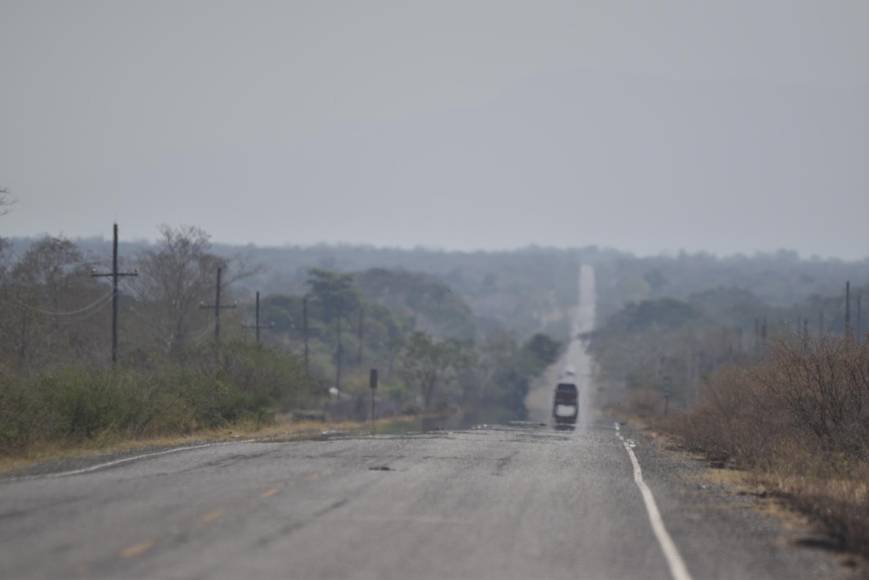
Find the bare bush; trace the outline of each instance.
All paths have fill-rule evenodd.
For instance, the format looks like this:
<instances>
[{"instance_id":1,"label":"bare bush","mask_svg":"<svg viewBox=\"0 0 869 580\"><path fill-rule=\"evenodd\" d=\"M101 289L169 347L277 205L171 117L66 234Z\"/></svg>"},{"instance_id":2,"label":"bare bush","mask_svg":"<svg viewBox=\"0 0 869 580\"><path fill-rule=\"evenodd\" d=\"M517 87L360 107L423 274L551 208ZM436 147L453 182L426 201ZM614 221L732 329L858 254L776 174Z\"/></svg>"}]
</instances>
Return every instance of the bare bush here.
<instances>
[{"instance_id":1,"label":"bare bush","mask_svg":"<svg viewBox=\"0 0 869 580\"><path fill-rule=\"evenodd\" d=\"M865 482L869 473L869 347L844 338L829 338L811 342L782 342L774 345L764 359L751 366L720 370L710 378L696 407L660 425L678 435L687 447L705 452L717 462L730 462L752 470L774 490L790 498L795 506L814 517L847 547L869 555L869 491Z\"/></svg>"},{"instance_id":2,"label":"bare bush","mask_svg":"<svg viewBox=\"0 0 869 580\"><path fill-rule=\"evenodd\" d=\"M869 432L869 351L849 340L835 339L824 339L809 345L777 344L772 354L772 363L764 367L758 374L758 381L782 404L796 429L802 431L829 452L843 452L865 457Z\"/></svg>"}]
</instances>

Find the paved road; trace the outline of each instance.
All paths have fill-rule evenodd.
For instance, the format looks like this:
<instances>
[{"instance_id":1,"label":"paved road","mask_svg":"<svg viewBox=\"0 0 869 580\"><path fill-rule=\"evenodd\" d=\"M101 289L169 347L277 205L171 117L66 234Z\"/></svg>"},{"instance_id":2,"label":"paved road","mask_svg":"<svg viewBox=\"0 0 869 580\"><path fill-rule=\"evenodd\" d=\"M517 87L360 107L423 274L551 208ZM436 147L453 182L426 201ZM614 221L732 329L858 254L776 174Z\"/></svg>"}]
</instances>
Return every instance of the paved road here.
<instances>
[{"instance_id":1,"label":"paved road","mask_svg":"<svg viewBox=\"0 0 869 580\"><path fill-rule=\"evenodd\" d=\"M0 481L0 578L153 578L448 579L452 578L535 579L662 579L679 577L654 526L624 439L630 440L666 532L691 578L814 578L839 574L830 557L784 545L769 519L727 504L726 495L691 483L691 466L659 453L643 439L587 412L577 432L557 432L545 427L496 427L413 435L326 439L321 441L229 443L156 455L85 472ZM535 395L529 404L540 413L548 398ZM593 273L585 271L586 295L593 290Z\"/></svg>"},{"instance_id":2,"label":"paved road","mask_svg":"<svg viewBox=\"0 0 869 580\"><path fill-rule=\"evenodd\" d=\"M458 578L536 579L553 578L671 578L671 572L652 528L625 449L612 426L603 422L572 434L541 429L497 428L448 433L286 443L244 443L214 446L148 458L84 474L0 482L0 578L369 578L373 579ZM637 438L639 461L673 539L694 578L829 578L832 570L818 554L808 557L783 544L749 513L707 506L710 499L678 479L649 445Z\"/></svg>"}]
</instances>

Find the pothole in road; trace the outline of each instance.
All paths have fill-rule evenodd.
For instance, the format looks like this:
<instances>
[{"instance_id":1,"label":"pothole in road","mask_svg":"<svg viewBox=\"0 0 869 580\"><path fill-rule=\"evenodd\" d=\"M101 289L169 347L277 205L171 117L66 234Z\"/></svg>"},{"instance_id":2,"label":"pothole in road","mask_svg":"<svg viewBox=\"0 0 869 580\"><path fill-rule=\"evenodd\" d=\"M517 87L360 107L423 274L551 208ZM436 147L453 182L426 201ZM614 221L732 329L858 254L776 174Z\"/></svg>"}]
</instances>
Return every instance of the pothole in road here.
<instances>
[{"instance_id":1,"label":"pothole in road","mask_svg":"<svg viewBox=\"0 0 869 580\"><path fill-rule=\"evenodd\" d=\"M392 468L388 466L384 465L381 465L377 466L372 466L368 468L371 471L392 471Z\"/></svg>"}]
</instances>

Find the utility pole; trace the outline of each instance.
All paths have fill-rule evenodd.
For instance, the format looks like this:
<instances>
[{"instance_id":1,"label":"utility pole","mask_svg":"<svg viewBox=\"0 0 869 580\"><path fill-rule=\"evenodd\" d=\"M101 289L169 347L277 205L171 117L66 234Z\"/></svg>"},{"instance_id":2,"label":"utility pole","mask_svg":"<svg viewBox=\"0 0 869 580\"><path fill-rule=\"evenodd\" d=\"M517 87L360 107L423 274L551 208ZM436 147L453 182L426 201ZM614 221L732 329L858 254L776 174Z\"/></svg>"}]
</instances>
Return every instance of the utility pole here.
<instances>
[{"instance_id":1,"label":"utility pole","mask_svg":"<svg viewBox=\"0 0 869 580\"><path fill-rule=\"evenodd\" d=\"M844 331L846 339L850 340L851 336L851 322L850 299L850 281L846 281L845 296L845 322Z\"/></svg>"},{"instance_id":2,"label":"utility pole","mask_svg":"<svg viewBox=\"0 0 869 580\"><path fill-rule=\"evenodd\" d=\"M219 344L220 336L220 313L222 309L233 309L237 307L237 304L223 305L221 303L222 271L222 267L217 267L217 275L215 295L215 301L213 305L200 304L200 309L212 309L214 313L215 323L215 342Z\"/></svg>"},{"instance_id":3,"label":"utility pole","mask_svg":"<svg viewBox=\"0 0 869 580\"><path fill-rule=\"evenodd\" d=\"M261 328L260 323L260 293L258 290L256 293L255 318L255 322L256 326L255 331L257 344L259 345L261 340L261 336L260 332Z\"/></svg>"},{"instance_id":4,"label":"utility pole","mask_svg":"<svg viewBox=\"0 0 869 580\"><path fill-rule=\"evenodd\" d=\"M363 362L363 355L364 333L364 308L360 305L359 312L357 334L358 341L357 360L357 364L361 366Z\"/></svg>"},{"instance_id":5,"label":"utility pole","mask_svg":"<svg viewBox=\"0 0 869 580\"><path fill-rule=\"evenodd\" d=\"M28 347L28 342L27 338L28 334L28 313L27 309L21 309L22 316L21 323L21 328L19 352L18 364L20 369L24 370L27 359Z\"/></svg>"},{"instance_id":6,"label":"utility pole","mask_svg":"<svg viewBox=\"0 0 869 580\"><path fill-rule=\"evenodd\" d=\"M759 354L760 350L760 319L756 317L754 320L754 346L755 354Z\"/></svg>"},{"instance_id":7,"label":"utility pole","mask_svg":"<svg viewBox=\"0 0 869 580\"><path fill-rule=\"evenodd\" d=\"M304 350L304 366L306 379L309 377L309 343L308 310L308 296L307 294L303 296L302 305L303 332Z\"/></svg>"},{"instance_id":8,"label":"utility pole","mask_svg":"<svg viewBox=\"0 0 869 580\"><path fill-rule=\"evenodd\" d=\"M858 290L856 298L856 333L857 343L861 345L863 337L862 310L862 292Z\"/></svg>"},{"instance_id":9,"label":"utility pole","mask_svg":"<svg viewBox=\"0 0 869 580\"><path fill-rule=\"evenodd\" d=\"M668 415L670 401L672 394L672 379L668 374L663 377L664 387L664 416Z\"/></svg>"},{"instance_id":10,"label":"utility pole","mask_svg":"<svg viewBox=\"0 0 869 580\"><path fill-rule=\"evenodd\" d=\"M370 397L370 418L372 435L375 431L376 421L376 400L375 396L378 385L378 369L370 369L369 377Z\"/></svg>"},{"instance_id":11,"label":"utility pole","mask_svg":"<svg viewBox=\"0 0 869 580\"><path fill-rule=\"evenodd\" d=\"M93 272L91 277L112 277L112 337L111 354L112 366L116 365L118 354L118 326L119 304L119 278L124 277L134 277L138 276L138 272L120 272L118 268L118 226L116 222L113 226L113 245L112 268L111 273L101 273Z\"/></svg>"},{"instance_id":12,"label":"utility pole","mask_svg":"<svg viewBox=\"0 0 869 580\"><path fill-rule=\"evenodd\" d=\"M260 292L256 290L255 311L255 325L244 325L245 328L254 329L255 331L256 342L257 346L261 346L261 329L270 327L272 325L261 325Z\"/></svg>"},{"instance_id":13,"label":"utility pole","mask_svg":"<svg viewBox=\"0 0 869 580\"><path fill-rule=\"evenodd\" d=\"M336 367L335 388L340 392L341 385L342 365L343 346L341 338L342 334L341 314L339 309L337 320L337 336L336 359Z\"/></svg>"}]
</instances>

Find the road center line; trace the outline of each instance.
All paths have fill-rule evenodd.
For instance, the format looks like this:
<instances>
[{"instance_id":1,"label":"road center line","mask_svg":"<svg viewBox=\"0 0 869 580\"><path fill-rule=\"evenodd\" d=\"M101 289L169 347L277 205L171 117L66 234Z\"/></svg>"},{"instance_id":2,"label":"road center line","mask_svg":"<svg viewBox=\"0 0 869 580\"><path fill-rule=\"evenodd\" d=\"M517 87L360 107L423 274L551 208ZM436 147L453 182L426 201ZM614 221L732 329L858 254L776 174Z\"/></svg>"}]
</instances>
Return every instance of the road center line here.
<instances>
[{"instance_id":1,"label":"road center line","mask_svg":"<svg viewBox=\"0 0 869 580\"><path fill-rule=\"evenodd\" d=\"M208 524L212 523L216 521L222 517L224 513L222 509L217 509L209 512L203 515L200 519L203 524Z\"/></svg>"},{"instance_id":2,"label":"road center line","mask_svg":"<svg viewBox=\"0 0 869 580\"><path fill-rule=\"evenodd\" d=\"M154 541L150 540L136 544L121 550L120 556L124 558L132 558L140 556L147 552L155 545Z\"/></svg>"},{"instance_id":3,"label":"road center line","mask_svg":"<svg viewBox=\"0 0 869 580\"><path fill-rule=\"evenodd\" d=\"M661 548L670 570L671 575L674 580L692 580L684 561L671 537L667 531L651 490L644 482L640 465L632 447L633 443L626 440L617 429L617 434L629 456L633 467L634 481L640 490L649 518L652 529Z\"/></svg>"}]
</instances>

